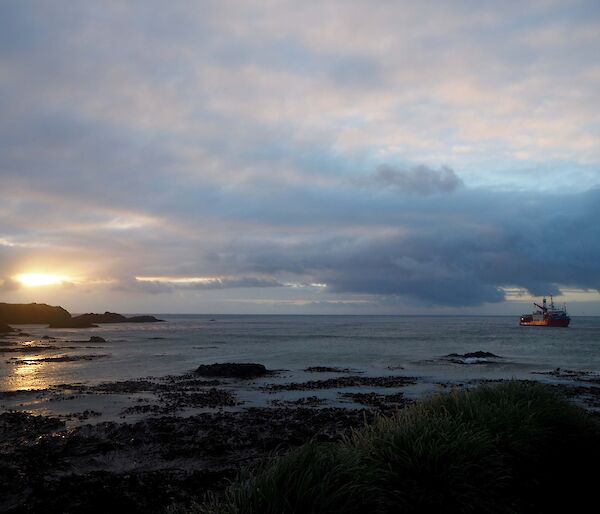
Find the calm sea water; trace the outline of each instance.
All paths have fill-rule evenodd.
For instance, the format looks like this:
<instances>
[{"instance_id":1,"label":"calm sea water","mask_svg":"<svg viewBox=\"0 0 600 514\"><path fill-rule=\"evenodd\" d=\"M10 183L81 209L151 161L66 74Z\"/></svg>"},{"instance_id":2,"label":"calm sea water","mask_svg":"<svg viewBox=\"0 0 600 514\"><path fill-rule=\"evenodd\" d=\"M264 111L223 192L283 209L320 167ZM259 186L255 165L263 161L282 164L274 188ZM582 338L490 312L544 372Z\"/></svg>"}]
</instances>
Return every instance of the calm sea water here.
<instances>
[{"instance_id":1,"label":"calm sea water","mask_svg":"<svg viewBox=\"0 0 600 514\"><path fill-rule=\"evenodd\" d=\"M425 382L456 381L477 378L533 378L532 371L547 371L558 367L600 373L600 317L575 317L568 329L552 328L520 327L515 317L276 316L192 315L162 315L166 323L102 325L98 328L86 330L53 330L37 325L20 326L31 336L19 340L40 344L42 335L50 335L58 340L43 342L60 348L37 353L3 353L0 363L0 390L37 389L59 384L79 382L92 383L185 373L202 363L225 362L259 362L271 369L287 369L282 380L307 380L302 370L309 366L334 366L351 368L372 375L388 375L394 373L421 377ZM462 354L479 350L489 352L502 357L492 362L470 361L464 364L449 361L443 357L452 353ZM44 362L37 359L77 355L105 355L99 359L67 362ZM93 335L104 337L108 342L98 344L86 342Z\"/></svg>"}]
</instances>

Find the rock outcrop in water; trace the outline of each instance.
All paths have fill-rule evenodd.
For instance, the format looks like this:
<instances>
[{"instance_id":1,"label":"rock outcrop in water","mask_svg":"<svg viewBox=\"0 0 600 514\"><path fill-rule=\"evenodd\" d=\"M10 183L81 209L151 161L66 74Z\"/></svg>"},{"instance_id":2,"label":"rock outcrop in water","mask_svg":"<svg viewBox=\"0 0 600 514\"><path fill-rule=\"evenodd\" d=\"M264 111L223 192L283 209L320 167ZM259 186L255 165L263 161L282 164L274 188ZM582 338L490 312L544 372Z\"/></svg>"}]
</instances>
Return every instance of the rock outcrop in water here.
<instances>
[{"instance_id":1,"label":"rock outcrop in water","mask_svg":"<svg viewBox=\"0 0 600 514\"><path fill-rule=\"evenodd\" d=\"M128 317L121 314L106 311L104 314L88 313L73 317L72 319L79 322L92 324L99 323L97 324L110 323L137 323L160 322L165 321L156 318L153 316L147 315Z\"/></svg>"},{"instance_id":2,"label":"rock outcrop in water","mask_svg":"<svg viewBox=\"0 0 600 514\"><path fill-rule=\"evenodd\" d=\"M498 363L498 359L503 359L503 357L494 354L490 352L482 351L477 351L473 352L470 352L463 354L452 353L444 357L443 360L456 364L462 365L483 364L490 366L496 365Z\"/></svg>"},{"instance_id":3,"label":"rock outcrop in water","mask_svg":"<svg viewBox=\"0 0 600 514\"><path fill-rule=\"evenodd\" d=\"M99 326L89 322L85 320L79 320L75 318L71 318L67 319L49 323L49 328L61 329L64 328L93 328Z\"/></svg>"},{"instance_id":4,"label":"rock outcrop in water","mask_svg":"<svg viewBox=\"0 0 600 514\"><path fill-rule=\"evenodd\" d=\"M474 352L470 352L463 354L452 353L447 355L446 357L473 358L501 358L501 357L490 352L480 351L476 351Z\"/></svg>"},{"instance_id":5,"label":"rock outcrop in water","mask_svg":"<svg viewBox=\"0 0 600 514\"><path fill-rule=\"evenodd\" d=\"M15 329L4 323L0 322L0 334L10 333L15 331Z\"/></svg>"},{"instance_id":6,"label":"rock outcrop in water","mask_svg":"<svg viewBox=\"0 0 600 514\"><path fill-rule=\"evenodd\" d=\"M196 373L203 376L239 378L253 378L263 376L268 372L264 365L253 363L225 363L219 364L215 363L210 365L201 365L196 369Z\"/></svg>"},{"instance_id":7,"label":"rock outcrop in water","mask_svg":"<svg viewBox=\"0 0 600 514\"><path fill-rule=\"evenodd\" d=\"M127 317L120 314L109 312L102 314L89 313L76 316L72 316L68 311L61 307L35 303L29 304L16 304L0 303L0 334L9 330L2 330L1 326L8 323L19 324L48 324L50 328L88 328L97 327L96 323L138 323L159 322L163 321L152 316L146 315Z\"/></svg>"}]
</instances>

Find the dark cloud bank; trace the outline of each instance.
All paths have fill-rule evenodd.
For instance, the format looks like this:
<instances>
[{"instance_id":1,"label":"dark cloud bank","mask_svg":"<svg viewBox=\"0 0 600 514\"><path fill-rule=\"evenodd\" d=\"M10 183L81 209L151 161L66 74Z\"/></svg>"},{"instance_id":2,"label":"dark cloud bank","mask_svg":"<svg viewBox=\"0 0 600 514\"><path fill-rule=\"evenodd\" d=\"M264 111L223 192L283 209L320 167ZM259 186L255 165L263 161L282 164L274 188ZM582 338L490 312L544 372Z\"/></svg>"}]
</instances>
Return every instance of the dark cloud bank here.
<instances>
[{"instance_id":1,"label":"dark cloud bank","mask_svg":"<svg viewBox=\"0 0 600 514\"><path fill-rule=\"evenodd\" d=\"M376 226L359 236L331 235L304 242L284 245L276 242L234 243L225 255L218 264L242 270L275 274L286 272L309 276L313 282L328 283L328 291L404 297L422 305L460 306L476 306L486 302L498 302L504 299L503 285L521 287L536 295L557 293L561 285L593 290L600 288L600 224L589 222L600 216L600 190L594 190L583 194L557 195L514 194L466 191L450 200L446 198L401 202L394 211L374 201L370 208L380 216L380 223L398 227L397 235L377 235Z\"/></svg>"}]
</instances>

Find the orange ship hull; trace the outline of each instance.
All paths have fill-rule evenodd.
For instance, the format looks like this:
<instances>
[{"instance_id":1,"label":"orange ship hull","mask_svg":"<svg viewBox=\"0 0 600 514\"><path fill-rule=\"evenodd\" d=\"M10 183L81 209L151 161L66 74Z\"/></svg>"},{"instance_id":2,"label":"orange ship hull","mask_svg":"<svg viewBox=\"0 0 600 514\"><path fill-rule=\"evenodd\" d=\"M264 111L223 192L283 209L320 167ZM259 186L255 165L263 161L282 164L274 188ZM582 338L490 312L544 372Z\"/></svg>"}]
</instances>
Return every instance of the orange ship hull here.
<instances>
[{"instance_id":1,"label":"orange ship hull","mask_svg":"<svg viewBox=\"0 0 600 514\"><path fill-rule=\"evenodd\" d=\"M555 320L540 320L524 321L520 321L520 326L532 326L555 327L568 327L569 325L570 319L559 319Z\"/></svg>"}]
</instances>

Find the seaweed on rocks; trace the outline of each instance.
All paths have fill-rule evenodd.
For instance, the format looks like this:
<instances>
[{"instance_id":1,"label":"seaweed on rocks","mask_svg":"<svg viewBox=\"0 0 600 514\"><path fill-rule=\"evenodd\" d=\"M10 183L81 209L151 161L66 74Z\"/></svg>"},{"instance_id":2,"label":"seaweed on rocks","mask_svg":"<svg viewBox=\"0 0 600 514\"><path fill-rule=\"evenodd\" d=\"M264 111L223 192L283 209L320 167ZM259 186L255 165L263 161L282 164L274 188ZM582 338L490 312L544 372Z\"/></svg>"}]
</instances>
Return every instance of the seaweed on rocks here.
<instances>
[{"instance_id":1,"label":"seaweed on rocks","mask_svg":"<svg viewBox=\"0 0 600 514\"><path fill-rule=\"evenodd\" d=\"M397 376L378 377L358 376L343 376L329 379L310 381L299 383L275 384L268 384L260 389L270 392L284 391L310 390L344 388L351 387L365 387L363 386L390 388L400 387L415 384L417 379L413 377Z\"/></svg>"},{"instance_id":2,"label":"seaweed on rocks","mask_svg":"<svg viewBox=\"0 0 600 514\"><path fill-rule=\"evenodd\" d=\"M42 435L54 432L65 428L65 423L58 418L45 416L37 416L21 412L5 412L0 415L0 444L3 451L12 443L20 439L33 440Z\"/></svg>"},{"instance_id":3,"label":"seaweed on rocks","mask_svg":"<svg viewBox=\"0 0 600 514\"><path fill-rule=\"evenodd\" d=\"M206 407L210 408L225 407L231 407L241 404L237 400L234 392L213 387L206 390L193 392L179 391L171 391L160 395L160 401L164 403L161 413L167 413L188 408Z\"/></svg>"},{"instance_id":4,"label":"seaweed on rocks","mask_svg":"<svg viewBox=\"0 0 600 514\"><path fill-rule=\"evenodd\" d=\"M205 492L222 489L243 467L257 462L274 452L280 453L314 438L319 441L337 441L348 429L359 427L374 416L368 411L347 409L273 408L252 408L237 412L205 413L187 417L170 416L149 418L133 423L104 422L65 430L61 420L22 413L0 414L0 511L7 512L104 512L108 510L147 513L161 512L172 503L200 501Z\"/></svg>"},{"instance_id":5,"label":"seaweed on rocks","mask_svg":"<svg viewBox=\"0 0 600 514\"><path fill-rule=\"evenodd\" d=\"M414 402L406 399L402 393L388 394L389 395L374 393L376 392L361 393L346 392L344 393L338 393L338 396L356 403L376 408L380 411L384 411L393 410L404 407Z\"/></svg>"},{"instance_id":6,"label":"seaweed on rocks","mask_svg":"<svg viewBox=\"0 0 600 514\"><path fill-rule=\"evenodd\" d=\"M250 378L254 378L263 376L267 374L267 370L264 365L255 363L214 363L216 364L204 365L200 365L195 371L198 375L213 377L241 378L245 379Z\"/></svg>"},{"instance_id":7,"label":"seaweed on rocks","mask_svg":"<svg viewBox=\"0 0 600 514\"><path fill-rule=\"evenodd\" d=\"M11 345L1 345L4 346L0 348L0 353L36 353L46 351L57 350L63 348L53 345L24 345L16 343L12 343Z\"/></svg>"},{"instance_id":8,"label":"seaweed on rocks","mask_svg":"<svg viewBox=\"0 0 600 514\"><path fill-rule=\"evenodd\" d=\"M91 409L87 409L81 412L76 412L60 416L62 419L71 420L85 421L89 419L97 417L102 416L101 412Z\"/></svg>"},{"instance_id":9,"label":"seaweed on rocks","mask_svg":"<svg viewBox=\"0 0 600 514\"><path fill-rule=\"evenodd\" d=\"M326 403L326 400L322 398L318 398L317 396L311 396L309 397L305 397L299 398L295 400L286 400L276 399L268 401L272 405L280 407L285 406L291 406L314 407L319 407Z\"/></svg>"},{"instance_id":10,"label":"seaweed on rocks","mask_svg":"<svg viewBox=\"0 0 600 514\"><path fill-rule=\"evenodd\" d=\"M565 369L558 367L553 370L549 371L533 371L532 374L545 375L554 377L559 378L572 379L576 380L581 381L600 383L600 381L596 382L600 377L590 371L578 370Z\"/></svg>"},{"instance_id":11,"label":"seaweed on rocks","mask_svg":"<svg viewBox=\"0 0 600 514\"><path fill-rule=\"evenodd\" d=\"M305 372L316 373L346 373L357 372L348 368L344 368L324 366L312 366L304 369Z\"/></svg>"}]
</instances>

